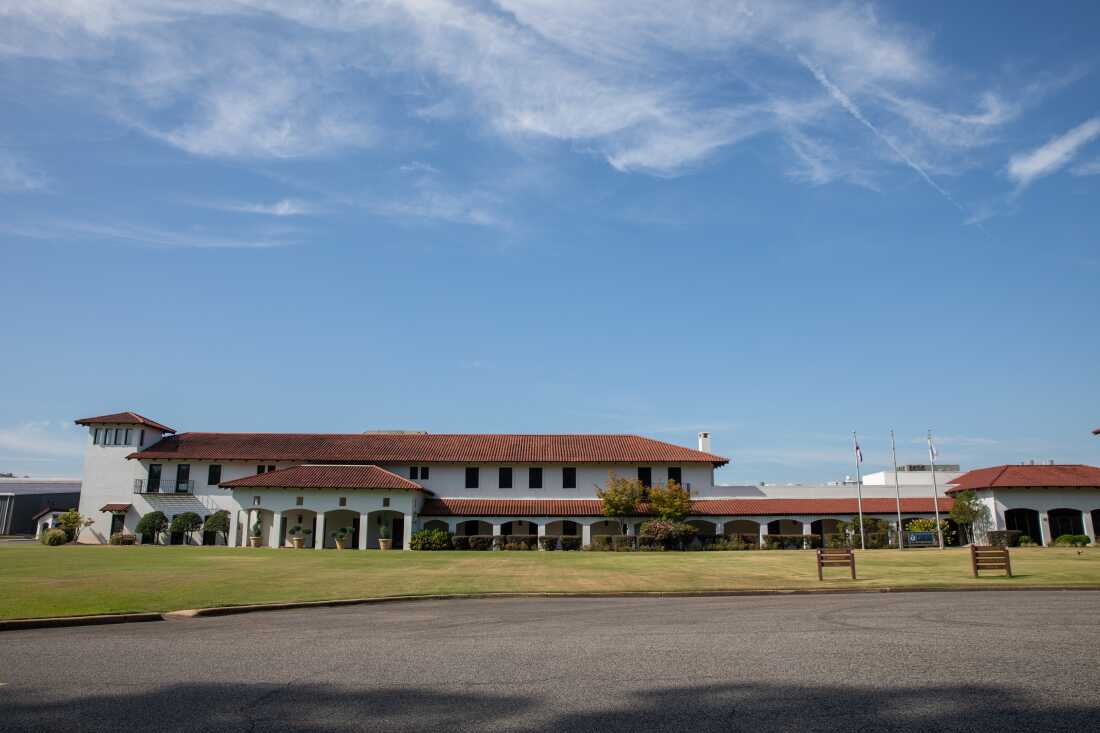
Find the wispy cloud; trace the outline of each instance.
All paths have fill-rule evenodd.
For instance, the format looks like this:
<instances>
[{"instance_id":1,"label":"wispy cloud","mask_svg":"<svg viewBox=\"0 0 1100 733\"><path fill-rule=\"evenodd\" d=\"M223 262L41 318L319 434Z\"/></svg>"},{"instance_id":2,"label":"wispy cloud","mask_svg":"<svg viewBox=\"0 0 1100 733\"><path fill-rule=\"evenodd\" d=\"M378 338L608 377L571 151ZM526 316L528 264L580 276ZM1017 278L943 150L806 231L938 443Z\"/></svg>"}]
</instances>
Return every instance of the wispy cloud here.
<instances>
[{"instance_id":1,"label":"wispy cloud","mask_svg":"<svg viewBox=\"0 0 1100 733\"><path fill-rule=\"evenodd\" d=\"M47 188L50 180L43 174L33 169L27 162L13 154L0 149L0 192L11 193L33 192L42 190Z\"/></svg>"},{"instance_id":2,"label":"wispy cloud","mask_svg":"<svg viewBox=\"0 0 1100 733\"><path fill-rule=\"evenodd\" d=\"M12 455L3 456L7 460L46 458L72 458L81 456L84 449L84 434L77 431L69 429L67 424L55 421L41 420L27 422L7 427L0 427L0 450L8 452Z\"/></svg>"},{"instance_id":3,"label":"wispy cloud","mask_svg":"<svg viewBox=\"0 0 1100 733\"><path fill-rule=\"evenodd\" d=\"M234 212L264 215L279 217L288 217L310 215L319 213L320 208L308 202L296 199L285 198L271 203L229 202L210 202L202 205L215 209Z\"/></svg>"},{"instance_id":4,"label":"wispy cloud","mask_svg":"<svg viewBox=\"0 0 1100 733\"><path fill-rule=\"evenodd\" d=\"M440 172L434 165L420 161L413 161L400 167L400 171L407 173L415 173L436 174Z\"/></svg>"},{"instance_id":5,"label":"wispy cloud","mask_svg":"<svg viewBox=\"0 0 1100 733\"><path fill-rule=\"evenodd\" d=\"M180 231L159 229L140 225L73 221L69 222L53 222L35 225L6 224L0 227L11 236L29 239L61 241L98 241L135 246L166 248L220 249L229 248L266 248L286 246L295 243L281 236L257 236L253 234L236 236L198 231Z\"/></svg>"},{"instance_id":6,"label":"wispy cloud","mask_svg":"<svg viewBox=\"0 0 1100 733\"><path fill-rule=\"evenodd\" d=\"M1082 148L1100 136L1100 116L1090 119L1070 130L1053 138L1043 145L1031 151L1016 154L1010 158L1007 171L1009 177L1015 181L1021 190L1039 178L1049 175L1063 168L1071 162Z\"/></svg>"}]
</instances>

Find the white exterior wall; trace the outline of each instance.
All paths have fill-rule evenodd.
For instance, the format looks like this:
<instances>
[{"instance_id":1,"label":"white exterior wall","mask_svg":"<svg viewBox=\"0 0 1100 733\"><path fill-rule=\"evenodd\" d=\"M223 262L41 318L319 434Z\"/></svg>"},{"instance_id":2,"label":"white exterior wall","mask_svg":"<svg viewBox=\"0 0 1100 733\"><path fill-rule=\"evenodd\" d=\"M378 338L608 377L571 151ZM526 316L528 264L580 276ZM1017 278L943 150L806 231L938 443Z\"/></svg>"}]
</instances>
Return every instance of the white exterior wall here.
<instances>
[{"instance_id":1,"label":"white exterior wall","mask_svg":"<svg viewBox=\"0 0 1100 733\"><path fill-rule=\"evenodd\" d=\"M763 486L745 485L719 485L712 487L712 492L706 498L795 498L799 499L818 498L856 498L857 488L855 484L835 485L818 485L798 484L796 485L767 485ZM930 498L932 494L932 484L903 485L899 486L902 498ZM895 488L892 484L888 486L874 486L862 485L862 498L888 498L892 499L896 497ZM946 498L945 489L950 488L945 484L938 484L939 497Z\"/></svg>"},{"instance_id":2,"label":"white exterior wall","mask_svg":"<svg viewBox=\"0 0 1100 733\"><path fill-rule=\"evenodd\" d=\"M1019 488L996 489L978 494L988 505L992 504L997 529L1005 527L1004 511L1020 508L1038 510L1042 543L1048 546L1055 538L1051 534L1048 512L1055 509L1070 509L1083 512L1082 521L1085 532L1095 539L1096 528L1092 526L1091 511L1100 509L1100 489L1066 487L1068 488L1037 488L1033 489Z\"/></svg>"},{"instance_id":3,"label":"white exterior wall","mask_svg":"<svg viewBox=\"0 0 1100 733\"><path fill-rule=\"evenodd\" d=\"M111 523L111 514L100 512L100 508L107 503L132 503L139 512L152 511L151 507L141 510L137 496L133 492L134 479L145 477L137 462L125 459L128 454L150 445L162 437L161 433L150 428L132 425L96 425L88 427L79 509L80 513L95 520L94 524L81 532L78 541L85 543L105 543L108 539ZM95 430L118 429L131 429L131 440L129 445L93 445ZM141 515L132 510L127 517L127 531L131 531ZM144 445L138 444L144 430Z\"/></svg>"}]
</instances>

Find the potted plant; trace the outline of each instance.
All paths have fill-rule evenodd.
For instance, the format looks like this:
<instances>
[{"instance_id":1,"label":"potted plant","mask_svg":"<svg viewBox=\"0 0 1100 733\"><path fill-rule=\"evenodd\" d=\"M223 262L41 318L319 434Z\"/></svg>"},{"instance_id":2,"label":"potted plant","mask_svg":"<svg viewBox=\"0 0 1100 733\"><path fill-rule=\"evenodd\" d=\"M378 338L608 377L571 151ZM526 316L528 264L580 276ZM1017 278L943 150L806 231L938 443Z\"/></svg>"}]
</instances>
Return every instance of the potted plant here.
<instances>
[{"instance_id":1,"label":"potted plant","mask_svg":"<svg viewBox=\"0 0 1100 733\"><path fill-rule=\"evenodd\" d=\"M252 525L249 539L251 547L258 548L262 546L262 521L258 518L257 521Z\"/></svg>"},{"instance_id":2,"label":"potted plant","mask_svg":"<svg viewBox=\"0 0 1100 733\"><path fill-rule=\"evenodd\" d=\"M338 550L342 550L345 549L353 534L353 529L350 527L342 527L331 533L331 537L332 537Z\"/></svg>"},{"instance_id":3,"label":"potted plant","mask_svg":"<svg viewBox=\"0 0 1100 733\"><path fill-rule=\"evenodd\" d=\"M379 550L385 551L392 549L392 542L390 530L388 526L381 517L379 520L379 538L378 542L379 546Z\"/></svg>"},{"instance_id":4,"label":"potted plant","mask_svg":"<svg viewBox=\"0 0 1100 733\"><path fill-rule=\"evenodd\" d=\"M300 525L296 525L289 530L289 534L291 538L292 544L295 549L302 549L304 546L305 537L311 534L312 530L308 528L304 528Z\"/></svg>"}]
</instances>

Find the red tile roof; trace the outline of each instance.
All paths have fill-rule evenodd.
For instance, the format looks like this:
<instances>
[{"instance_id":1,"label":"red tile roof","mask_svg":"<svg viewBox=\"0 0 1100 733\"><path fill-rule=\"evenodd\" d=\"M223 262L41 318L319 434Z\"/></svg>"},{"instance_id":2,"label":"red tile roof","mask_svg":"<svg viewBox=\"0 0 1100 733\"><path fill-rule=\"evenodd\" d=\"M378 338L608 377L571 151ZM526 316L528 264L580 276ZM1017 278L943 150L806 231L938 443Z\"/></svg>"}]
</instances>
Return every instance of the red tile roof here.
<instances>
[{"instance_id":1,"label":"red tile roof","mask_svg":"<svg viewBox=\"0 0 1100 733\"><path fill-rule=\"evenodd\" d=\"M127 503L110 503L104 505L100 510L101 512L105 512L128 511L132 505Z\"/></svg>"},{"instance_id":2,"label":"red tile roof","mask_svg":"<svg viewBox=\"0 0 1100 733\"><path fill-rule=\"evenodd\" d=\"M348 489L398 489L424 491L419 484L374 465L303 465L278 470L221 483L221 488L325 488Z\"/></svg>"},{"instance_id":3,"label":"red tile roof","mask_svg":"<svg viewBox=\"0 0 1100 733\"><path fill-rule=\"evenodd\" d=\"M171 428L145 417L131 411L126 411L107 415L78 419L73 422L79 425L108 424L135 424L144 425L158 430L165 433L175 433L176 431Z\"/></svg>"},{"instance_id":4,"label":"red tile roof","mask_svg":"<svg viewBox=\"0 0 1100 733\"><path fill-rule=\"evenodd\" d=\"M262 433L184 433L165 438L145 450L133 453L128 457L146 459L323 461L386 463L708 463L718 466L728 462L727 458L635 435L524 435L502 434L284 434Z\"/></svg>"},{"instance_id":5,"label":"red tile roof","mask_svg":"<svg viewBox=\"0 0 1100 733\"><path fill-rule=\"evenodd\" d=\"M62 512L63 510L53 507L49 506L45 506L36 513L31 517L32 521L35 521L49 513L56 512Z\"/></svg>"},{"instance_id":6,"label":"red tile roof","mask_svg":"<svg viewBox=\"0 0 1100 733\"><path fill-rule=\"evenodd\" d=\"M514 516L540 517L567 516L602 516L601 503L598 499L486 499L439 498L426 500L420 512L422 516ZM834 499L698 499L693 501L692 515L703 516L853 515L857 513L856 498ZM902 498L902 513L907 514L929 514L934 512L933 499L929 498ZM863 512L874 514L889 514L896 512L896 501L892 499L869 498L863 500ZM953 504L952 500L944 497L939 500L940 511L946 513ZM641 507L640 516L646 515L645 507Z\"/></svg>"},{"instance_id":7,"label":"red tile roof","mask_svg":"<svg viewBox=\"0 0 1100 733\"><path fill-rule=\"evenodd\" d=\"M956 493L960 491L993 488L1015 488L1028 487L1035 488L1058 487L1100 487L1100 468L1081 464L1043 465L1005 465L973 470L958 477L951 482L952 486L946 493Z\"/></svg>"}]
</instances>

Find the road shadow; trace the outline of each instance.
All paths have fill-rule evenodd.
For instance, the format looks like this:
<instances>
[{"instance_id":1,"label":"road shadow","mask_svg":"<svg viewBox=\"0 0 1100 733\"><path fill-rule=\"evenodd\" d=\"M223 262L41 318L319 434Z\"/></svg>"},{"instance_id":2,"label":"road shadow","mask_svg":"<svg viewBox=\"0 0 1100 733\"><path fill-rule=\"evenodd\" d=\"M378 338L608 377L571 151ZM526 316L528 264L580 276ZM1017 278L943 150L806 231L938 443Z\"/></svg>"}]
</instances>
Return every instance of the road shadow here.
<instances>
[{"instance_id":1,"label":"road shadow","mask_svg":"<svg viewBox=\"0 0 1100 733\"><path fill-rule=\"evenodd\" d=\"M184 684L131 693L121 688L116 695L54 699L45 704L18 701L11 687L0 694L0 731L56 730L73 731L286 731L337 731L375 729L390 731L469 730L546 731L569 733L577 731L812 731L978 731L1004 728L1047 731L1095 729L1100 712L1094 696L1083 691L1076 705L1059 704L1010 687L983 685L959 687L861 687L756 683L670 687L656 679L650 689L619 690L610 680L607 685L574 685L559 679L572 690L576 701L506 693L449 692L417 687L361 689L312 684Z\"/></svg>"}]
</instances>

